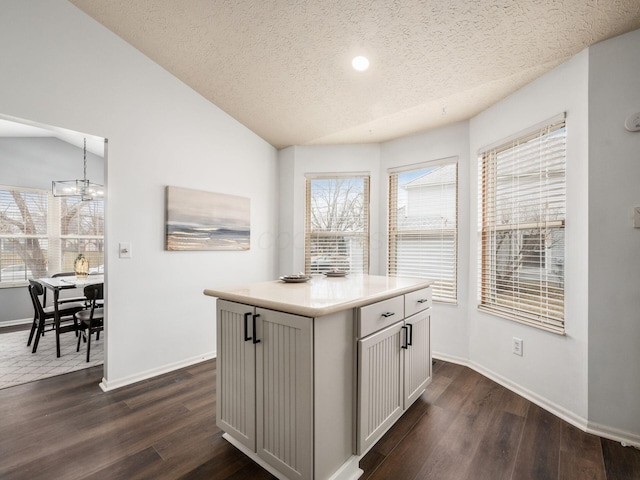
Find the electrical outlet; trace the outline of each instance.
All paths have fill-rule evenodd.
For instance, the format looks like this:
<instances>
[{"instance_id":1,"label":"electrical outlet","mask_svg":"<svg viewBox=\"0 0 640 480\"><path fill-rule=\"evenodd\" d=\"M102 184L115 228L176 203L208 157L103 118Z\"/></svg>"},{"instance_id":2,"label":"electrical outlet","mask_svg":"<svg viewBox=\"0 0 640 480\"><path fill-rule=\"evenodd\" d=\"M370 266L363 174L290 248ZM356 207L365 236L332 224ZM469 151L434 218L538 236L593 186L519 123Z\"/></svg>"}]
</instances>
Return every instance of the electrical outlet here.
<instances>
[{"instance_id":1,"label":"electrical outlet","mask_svg":"<svg viewBox=\"0 0 640 480\"><path fill-rule=\"evenodd\" d=\"M634 215L633 220L634 224L634 228L640 228L640 207L634 207Z\"/></svg>"},{"instance_id":2,"label":"electrical outlet","mask_svg":"<svg viewBox=\"0 0 640 480\"><path fill-rule=\"evenodd\" d=\"M522 339L517 338L513 336L512 343L512 350L513 354L521 356L523 355L523 343Z\"/></svg>"}]
</instances>

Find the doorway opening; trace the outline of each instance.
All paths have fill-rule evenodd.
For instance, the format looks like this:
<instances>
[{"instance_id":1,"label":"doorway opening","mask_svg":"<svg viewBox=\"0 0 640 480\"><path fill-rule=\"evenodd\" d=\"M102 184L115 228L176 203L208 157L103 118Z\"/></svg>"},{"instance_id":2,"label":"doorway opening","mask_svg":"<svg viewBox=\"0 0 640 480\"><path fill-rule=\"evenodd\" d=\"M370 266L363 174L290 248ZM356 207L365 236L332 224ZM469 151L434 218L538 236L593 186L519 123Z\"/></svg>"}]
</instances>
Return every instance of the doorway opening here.
<instances>
[{"instance_id":1,"label":"doorway opening","mask_svg":"<svg viewBox=\"0 0 640 480\"><path fill-rule=\"evenodd\" d=\"M57 355L55 330L51 330L50 317L43 334L38 336L38 345L34 352L34 339L29 340L36 313L29 290L30 280L39 282L46 293L38 298L46 311L53 310L54 290L45 280L64 274L65 285L58 290L60 302L71 297L83 297L83 279L75 277L74 262L80 256L89 261L89 276L91 281L104 283L106 272L104 227L105 223L107 142L105 138L8 116L0 114L0 306L0 388L5 388L85 368L103 365L107 331L92 334L89 363L86 359L86 335L81 338L79 353L77 340L81 334L76 328L58 330L60 356ZM90 199L86 196L53 196L52 182L83 178L105 187Z\"/></svg>"}]
</instances>

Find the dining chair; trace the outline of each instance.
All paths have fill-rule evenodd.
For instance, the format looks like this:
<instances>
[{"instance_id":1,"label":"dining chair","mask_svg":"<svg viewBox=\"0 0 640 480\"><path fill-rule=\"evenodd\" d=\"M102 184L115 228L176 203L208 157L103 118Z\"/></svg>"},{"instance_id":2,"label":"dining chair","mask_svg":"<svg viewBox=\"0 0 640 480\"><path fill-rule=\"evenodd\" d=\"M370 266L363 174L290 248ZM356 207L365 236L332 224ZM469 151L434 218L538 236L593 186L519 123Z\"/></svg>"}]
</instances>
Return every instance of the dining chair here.
<instances>
[{"instance_id":1,"label":"dining chair","mask_svg":"<svg viewBox=\"0 0 640 480\"><path fill-rule=\"evenodd\" d=\"M87 345L87 353L86 360L88 363L90 359L91 337L92 333L96 332L96 340L99 339L99 335L104 327L104 307L100 307L98 302L104 299L104 284L92 284L84 287L84 294L90 303L90 308L76 312L74 316L78 323L78 329L80 333L77 344L77 353L80 348L81 339L85 338Z\"/></svg>"},{"instance_id":2,"label":"dining chair","mask_svg":"<svg viewBox=\"0 0 640 480\"><path fill-rule=\"evenodd\" d=\"M75 313L86 308L84 302L70 302L59 304L58 309L60 317L60 322L57 329L55 318L55 306L44 307L39 297L44 297L45 290L41 283L36 280L30 279L28 288L34 309L34 318L28 339L27 346L30 346L33 340L32 353L36 353L40 337L43 336L45 331L55 331L57 341L59 341L59 334L69 331L77 332L77 321L74 316Z\"/></svg>"}]
</instances>

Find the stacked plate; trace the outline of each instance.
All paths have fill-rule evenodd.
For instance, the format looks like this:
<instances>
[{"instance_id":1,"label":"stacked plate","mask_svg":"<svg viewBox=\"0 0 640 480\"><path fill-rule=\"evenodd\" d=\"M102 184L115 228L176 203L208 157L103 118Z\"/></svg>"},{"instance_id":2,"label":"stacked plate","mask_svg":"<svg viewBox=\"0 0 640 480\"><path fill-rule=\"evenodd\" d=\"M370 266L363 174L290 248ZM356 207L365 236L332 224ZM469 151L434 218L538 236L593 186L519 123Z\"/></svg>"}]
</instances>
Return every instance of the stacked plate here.
<instances>
[{"instance_id":1,"label":"stacked plate","mask_svg":"<svg viewBox=\"0 0 640 480\"><path fill-rule=\"evenodd\" d=\"M348 273L347 271L339 270L335 269L337 270L331 270L324 273L326 277L345 277Z\"/></svg>"},{"instance_id":2,"label":"stacked plate","mask_svg":"<svg viewBox=\"0 0 640 480\"><path fill-rule=\"evenodd\" d=\"M303 274L294 274L292 275L287 275L280 277L280 280L287 283L302 283L306 282L311 279L311 277L307 275Z\"/></svg>"}]
</instances>

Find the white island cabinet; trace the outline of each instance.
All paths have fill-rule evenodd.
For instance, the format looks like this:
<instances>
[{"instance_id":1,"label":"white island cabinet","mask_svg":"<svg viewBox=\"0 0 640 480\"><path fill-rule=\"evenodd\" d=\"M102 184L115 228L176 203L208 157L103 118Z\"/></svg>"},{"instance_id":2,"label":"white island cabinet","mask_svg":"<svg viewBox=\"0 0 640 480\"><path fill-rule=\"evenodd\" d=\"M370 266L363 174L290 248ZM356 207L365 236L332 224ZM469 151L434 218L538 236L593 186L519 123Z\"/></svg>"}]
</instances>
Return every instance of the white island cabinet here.
<instances>
[{"instance_id":1,"label":"white island cabinet","mask_svg":"<svg viewBox=\"0 0 640 480\"><path fill-rule=\"evenodd\" d=\"M341 278L316 277L305 283L266 282L223 289L208 289L203 293L217 298L217 424L225 432L224 438L280 479L336 480L358 478L362 473L358 466L359 460L422 393L431 379L430 319L431 311L431 282L420 279L363 275Z\"/></svg>"}]
</instances>

